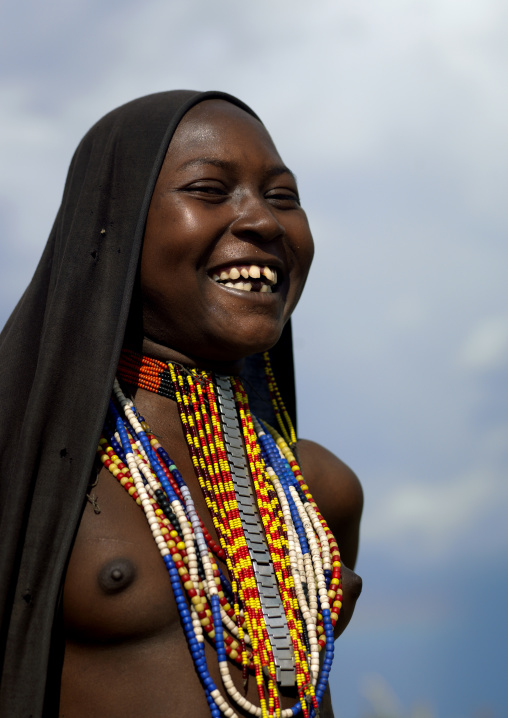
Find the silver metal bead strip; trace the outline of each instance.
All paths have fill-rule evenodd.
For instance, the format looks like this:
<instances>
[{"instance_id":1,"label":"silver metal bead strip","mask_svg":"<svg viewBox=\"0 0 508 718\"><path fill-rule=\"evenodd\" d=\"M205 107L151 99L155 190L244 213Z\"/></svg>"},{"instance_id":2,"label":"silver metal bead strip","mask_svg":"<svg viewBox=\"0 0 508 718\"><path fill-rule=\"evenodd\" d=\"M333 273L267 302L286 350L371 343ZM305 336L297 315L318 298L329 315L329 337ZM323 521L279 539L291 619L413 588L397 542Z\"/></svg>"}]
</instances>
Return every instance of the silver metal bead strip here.
<instances>
[{"instance_id":1,"label":"silver metal bead strip","mask_svg":"<svg viewBox=\"0 0 508 718\"><path fill-rule=\"evenodd\" d=\"M256 500L246 459L242 435L230 378L216 375L217 398L222 421L225 445L243 529L255 573L263 613L274 656L277 683L282 686L294 686L296 679L294 652L285 614L268 548L265 539L265 532L256 505Z\"/></svg>"}]
</instances>

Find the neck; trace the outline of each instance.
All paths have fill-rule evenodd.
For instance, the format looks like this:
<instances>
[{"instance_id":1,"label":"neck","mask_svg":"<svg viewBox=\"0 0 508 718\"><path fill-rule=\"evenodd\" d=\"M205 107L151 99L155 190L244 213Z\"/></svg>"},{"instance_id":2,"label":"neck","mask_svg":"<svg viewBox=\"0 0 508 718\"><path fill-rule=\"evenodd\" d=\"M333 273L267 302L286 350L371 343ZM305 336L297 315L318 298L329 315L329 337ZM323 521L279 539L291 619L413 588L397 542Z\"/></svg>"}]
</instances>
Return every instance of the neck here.
<instances>
[{"instance_id":1,"label":"neck","mask_svg":"<svg viewBox=\"0 0 508 718\"><path fill-rule=\"evenodd\" d=\"M188 367L211 371L224 375L239 375L243 367L244 359L233 360L229 361L217 361L204 359L189 355L161 344L147 337L143 337L142 352L145 355L164 362L174 362Z\"/></svg>"}]
</instances>

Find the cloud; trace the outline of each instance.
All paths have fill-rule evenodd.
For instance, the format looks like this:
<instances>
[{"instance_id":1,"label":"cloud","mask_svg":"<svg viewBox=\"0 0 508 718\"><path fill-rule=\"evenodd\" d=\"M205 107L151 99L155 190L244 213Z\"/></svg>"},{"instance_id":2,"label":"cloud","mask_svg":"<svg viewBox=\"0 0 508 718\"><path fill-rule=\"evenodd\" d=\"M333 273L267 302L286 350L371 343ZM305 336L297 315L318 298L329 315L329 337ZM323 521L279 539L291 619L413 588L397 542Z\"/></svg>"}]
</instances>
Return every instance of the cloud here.
<instances>
[{"instance_id":1,"label":"cloud","mask_svg":"<svg viewBox=\"0 0 508 718\"><path fill-rule=\"evenodd\" d=\"M362 630L362 611L366 610L362 665L379 638L383 666L393 658L393 640L415 657L433 630L439 652L444 631L467 606L450 582L451 569L468 577L474 563L486 556L500 567L508 542L505 513L508 433L505 393L508 350L508 319L503 307L508 263L506 187L508 183L507 4L497 0L317 0L259 0L255 3L151 0L91 0L6 2L0 29L1 152L0 197L2 239L0 270L0 323L23 291L44 244L57 209L71 153L86 130L106 111L137 96L174 87L227 90L248 102L262 116L286 162L296 171L317 244L316 263L295 321L301 433L336 450L359 473L367 494L359 562L366 584L351 630ZM464 619L464 636L475 624L480 632L485 611ZM448 693L465 701L462 685L446 679ZM372 680L366 692L379 697L384 688ZM411 676L404 674L404 690L409 696ZM480 692L485 681L481 673L473 686ZM414 661L402 658L410 673ZM460 672L463 657L453 660Z\"/></svg>"},{"instance_id":2,"label":"cloud","mask_svg":"<svg viewBox=\"0 0 508 718\"><path fill-rule=\"evenodd\" d=\"M394 484L386 485L382 491L378 491L374 501L367 502L362 537L367 552L382 545L392 558L405 563L417 564L422 568L431 566L435 561L445 562L467 551L470 559L483 555L487 546L492 555L502 555L508 546L508 536L501 537L497 531L488 532L489 522L497 523L500 505L505 505L508 498L505 473L501 467L497 469L485 463L477 468L438 482L432 477L425 482L408 480ZM470 537L473 529L475 538Z\"/></svg>"},{"instance_id":3,"label":"cloud","mask_svg":"<svg viewBox=\"0 0 508 718\"><path fill-rule=\"evenodd\" d=\"M508 316L493 316L485 319L472 328L460 350L459 357L459 365L474 371L484 372L508 365Z\"/></svg>"},{"instance_id":4,"label":"cloud","mask_svg":"<svg viewBox=\"0 0 508 718\"><path fill-rule=\"evenodd\" d=\"M2 285L16 300L32 272L55 215L72 151L83 133L103 113L134 96L171 87L222 88L244 98L264 118L287 162L297 171L318 244L317 263L295 325L301 339L298 357L302 387L315 372L317 347L325 370L300 390L301 425L317 432L336 450L346 451L374 497L376 477L385 476L386 497L379 500L401 536L413 533L426 541L425 524L432 526L444 541L475 517L471 506L484 500L471 477L481 477L483 464L474 453L479 433L473 421L476 397L472 374L496 369L506 360L506 325L498 307L505 283L508 258L505 227L508 216L505 199L508 100L503 88L508 58L503 35L508 15L502 3L486 0L428 0L408 3L322 0L317 9L302 0L244 5L228 0L215 7L202 0L181 4L152 0L142 6L134 2L50 3L42 10L34 4L30 13L11 1L2 47L5 59L0 84L3 93L0 190L11 242ZM452 504L448 529L443 509L431 510L433 492L437 490L443 507ZM393 541L395 537L381 521L378 540ZM438 490L429 478L438 473L444 484Z\"/></svg>"}]
</instances>

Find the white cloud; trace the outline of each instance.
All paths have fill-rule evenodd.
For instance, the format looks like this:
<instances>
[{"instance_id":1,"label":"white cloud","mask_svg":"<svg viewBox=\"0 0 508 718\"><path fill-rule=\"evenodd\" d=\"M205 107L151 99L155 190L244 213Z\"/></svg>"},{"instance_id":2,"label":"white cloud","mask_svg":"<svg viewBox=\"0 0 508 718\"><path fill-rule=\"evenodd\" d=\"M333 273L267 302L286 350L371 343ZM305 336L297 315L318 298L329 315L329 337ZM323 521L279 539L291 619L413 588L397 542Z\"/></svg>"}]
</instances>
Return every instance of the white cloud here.
<instances>
[{"instance_id":1,"label":"white cloud","mask_svg":"<svg viewBox=\"0 0 508 718\"><path fill-rule=\"evenodd\" d=\"M488 371L508 365L508 316L494 316L485 319L472 328L460 350L459 359L459 364L468 369L479 371Z\"/></svg>"},{"instance_id":2,"label":"white cloud","mask_svg":"<svg viewBox=\"0 0 508 718\"><path fill-rule=\"evenodd\" d=\"M367 502L362 538L366 549L384 547L384 552L400 561L427 567L438 561L445 561L460 554L466 544L468 553L473 547L480 556L491 539L481 535L480 526L487 526L490 518L497 516L500 505L504 505L508 499L505 471L493 469L486 464L461 475L438 481L433 477L426 482L409 480L389 485L372 500ZM502 555L508 544L508 535L502 545L497 545L494 550ZM471 539L472 532L479 538L472 544Z\"/></svg>"},{"instance_id":3,"label":"white cloud","mask_svg":"<svg viewBox=\"0 0 508 718\"><path fill-rule=\"evenodd\" d=\"M394 716L392 718L399 718L403 713L403 709L401 704L394 691L380 674L366 674L362 676L361 685L363 694L375 710L378 715Z\"/></svg>"}]
</instances>

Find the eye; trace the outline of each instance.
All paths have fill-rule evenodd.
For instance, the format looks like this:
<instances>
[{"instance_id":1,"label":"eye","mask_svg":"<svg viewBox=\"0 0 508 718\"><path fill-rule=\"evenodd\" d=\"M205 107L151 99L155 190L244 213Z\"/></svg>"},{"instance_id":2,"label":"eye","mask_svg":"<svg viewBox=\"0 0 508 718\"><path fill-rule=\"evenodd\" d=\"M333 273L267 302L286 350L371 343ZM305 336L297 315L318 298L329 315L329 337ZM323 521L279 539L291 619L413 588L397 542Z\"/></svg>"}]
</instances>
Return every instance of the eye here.
<instances>
[{"instance_id":1,"label":"eye","mask_svg":"<svg viewBox=\"0 0 508 718\"><path fill-rule=\"evenodd\" d=\"M296 206L300 207L300 199L297 192L295 190L288 188L275 188L268 191L265 196L271 203L282 208L292 208Z\"/></svg>"},{"instance_id":2,"label":"eye","mask_svg":"<svg viewBox=\"0 0 508 718\"><path fill-rule=\"evenodd\" d=\"M223 199L229 194L222 183L214 180L199 180L187 185L179 190L197 198L200 199L218 201Z\"/></svg>"}]
</instances>

